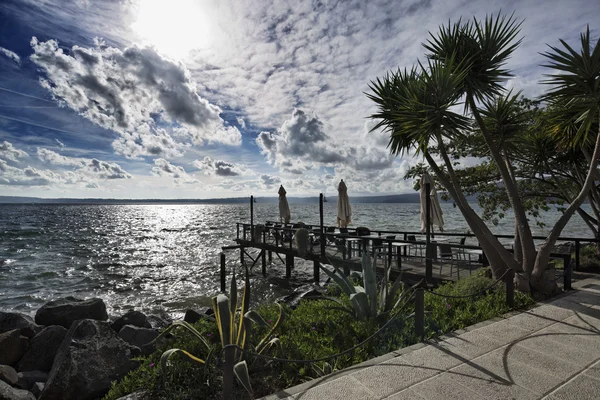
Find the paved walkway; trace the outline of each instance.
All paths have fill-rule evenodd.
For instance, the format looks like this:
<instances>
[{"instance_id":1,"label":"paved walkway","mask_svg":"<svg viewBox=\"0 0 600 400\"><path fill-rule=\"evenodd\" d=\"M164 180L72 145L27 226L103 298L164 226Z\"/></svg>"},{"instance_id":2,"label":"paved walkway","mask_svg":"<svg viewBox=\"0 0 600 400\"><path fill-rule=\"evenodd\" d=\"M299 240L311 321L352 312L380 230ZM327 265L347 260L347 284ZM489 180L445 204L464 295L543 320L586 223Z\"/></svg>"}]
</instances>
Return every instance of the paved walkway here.
<instances>
[{"instance_id":1,"label":"paved walkway","mask_svg":"<svg viewBox=\"0 0 600 400\"><path fill-rule=\"evenodd\" d=\"M309 382L267 397L268 400L281 398L309 400L359 400L382 399L398 400L531 399L563 400L580 399L600 399L600 279L586 279L575 283L574 290L552 301L522 313L515 313L504 319L498 318L443 337L439 341L416 345L378 358L323 379Z\"/></svg>"}]
</instances>

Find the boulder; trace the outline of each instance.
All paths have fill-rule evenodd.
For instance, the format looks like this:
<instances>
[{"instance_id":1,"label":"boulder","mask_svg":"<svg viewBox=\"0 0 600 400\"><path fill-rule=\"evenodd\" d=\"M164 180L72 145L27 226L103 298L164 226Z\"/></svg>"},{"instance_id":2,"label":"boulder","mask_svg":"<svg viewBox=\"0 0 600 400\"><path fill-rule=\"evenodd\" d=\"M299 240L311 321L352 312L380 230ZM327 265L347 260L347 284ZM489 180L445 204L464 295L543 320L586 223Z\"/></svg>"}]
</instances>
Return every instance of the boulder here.
<instances>
[{"instance_id":1,"label":"boulder","mask_svg":"<svg viewBox=\"0 0 600 400\"><path fill-rule=\"evenodd\" d=\"M5 382L11 385L15 385L18 380L18 378L16 370L10 366L6 365L0 365L0 380Z\"/></svg>"},{"instance_id":2,"label":"boulder","mask_svg":"<svg viewBox=\"0 0 600 400\"><path fill-rule=\"evenodd\" d=\"M20 335L20 330L16 329L4 333L0 333L0 364L11 365L15 365L23 356L27 348L28 338Z\"/></svg>"},{"instance_id":3,"label":"boulder","mask_svg":"<svg viewBox=\"0 0 600 400\"><path fill-rule=\"evenodd\" d=\"M194 323L199 321L202 317L201 314L193 310L189 309L187 309L183 320L186 322L190 323Z\"/></svg>"},{"instance_id":4,"label":"boulder","mask_svg":"<svg viewBox=\"0 0 600 400\"><path fill-rule=\"evenodd\" d=\"M43 382L36 382L31 388L30 390L31 392L36 398L39 397L45 386L45 383Z\"/></svg>"},{"instance_id":5,"label":"boulder","mask_svg":"<svg viewBox=\"0 0 600 400\"><path fill-rule=\"evenodd\" d=\"M19 371L29 371L33 370L50 371L56 353L67 333L67 329L59 325L53 325L45 328L29 342L29 348L25 354L18 363L17 367Z\"/></svg>"},{"instance_id":6,"label":"boulder","mask_svg":"<svg viewBox=\"0 0 600 400\"><path fill-rule=\"evenodd\" d=\"M148 321L146 315L141 312L137 311L129 311L124 315L116 320L111 325L115 332L119 332L124 325L130 325L143 328L152 328L152 325Z\"/></svg>"},{"instance_id":7,"label":"boulder","mask_svg":"<svg viewBox=\"0 0 600 400\"><path fill-rule=\"evenodd\" d=\"M0 380L0 400L34 400L36 399L33 394L27 391L15 388Z\"/></svg>"},{"instance_id":8,"label":"boulder","mask_svg":"<svg viewBox=\"0 0 600 400\"><path fill-rule=\"evenodd\" d=\"M145 395L146 393L142 391L143 392L137 392L129 394L125 396L121 397L115 400L141 400L145 398Z\"/></svg>"},{"instance_id":9,"label":"boulder","mask_svg":"<svg viewBox=\"0 0 600 400\"><path fill-rule=\"evenodd\" d=\"M74 321L82 319L91 319L103 321L108 319L105 302L98 298L93 298L84 300L69 296L64 298L49 302L43 305L36 313L35 318L35 322L40 325L60 325L68 329Z\"/></svg>"},{"instance_id":10,"label":"boulder","mask_svg":"<svg viewBox=\"0 0 600 400\"><path fill-rule=\"evenodd\" d=\"M107 393L111 386L111 382L122 378L130 371L140 365L138 361L131 360L131 357L139 355L139 349L131 346L118 337L116 332L112 329L110 323L89 319L85 319L73 323L61 345L57 353L48 379L39 399L44 400L89 400L101 397Z\"/></svg>"},{"instance_id":11,"label":"boulder","mask_svg":"<svg viewBox=\"0 0 600 400\"><path fill-rule=\"evenodd\" d=\"M152 329L142 328L131 325L125 325L120 331L118 335L119 337L128 343L141 349L146 353L146 350L151 352L151 347L146 346L160 334L157 331Z\"/></svg>"},{"instance_id":12,"label":"boulder","mask_svg":"<svg viewBox=\"0 0 600 400\"><path fill-rule=\"evenodd\" d=\"M0 312L0 333L2 333L16 329L20 330L22 335L31 338L37 334L42 328L35 323L32 318L26 315L18 313L4 312Z\"/></svg>"},{"instance_id":13,"label":"boulder","mask_svg":"<svg viewBox=\"0 0 600 400\"><path fill-rule=\"evenodd\" d=\"M316 289L310 289L302 291L297 290L290 294L280 299L293 309L296 308L299 303L303 300L318 299L324 295Z\"/></svg>"},{"instance_id":14,"label":"boulder","mask_svg":"<svg viewBox=\"0 0 600 400\"><path fill-rule=\"evenodd\" d=\"M18 380L15 386L22 389L26 390L30 390L36 382L45 382L48 378L49 374L43 371L39 371L25 371L17 373Z\"/></svg>"},{"instance_id":15,"label":"boulder","mask_svg":"<svg viewBox=\"0 0 600 400\"><path fill-rule=\"evenodd\" d=\"M169 326L170 322L163 318L159 316L155 315L147 315L147 320L150 324L152 329L163 329Z\"/></svg>"}]
</instances>

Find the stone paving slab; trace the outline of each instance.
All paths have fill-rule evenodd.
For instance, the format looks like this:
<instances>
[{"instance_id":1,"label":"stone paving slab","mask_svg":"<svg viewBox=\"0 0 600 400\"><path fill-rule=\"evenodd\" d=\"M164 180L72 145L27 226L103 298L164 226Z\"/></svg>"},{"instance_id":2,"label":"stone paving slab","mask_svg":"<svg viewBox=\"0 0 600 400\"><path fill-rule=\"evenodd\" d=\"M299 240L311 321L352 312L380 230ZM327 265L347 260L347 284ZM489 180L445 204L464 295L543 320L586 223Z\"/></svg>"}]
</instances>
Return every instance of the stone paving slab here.
<instances>
[{"instance_id":1,"label":"stone paving slab","mask_svg":"<svg viewBox=\"0 0 600 400\"><path fill-rule=\"evenodd\" d=\"M592 278L574 284L577 289L555 300L518 314L511 313L506 319L486 322L444 336L438 340L390 353L377 360L343 371L336 377L299 386L267 398L352 400L375 399L404 400L525 399L571 400L600 399L600 279Z\"/></svg>"}]
</instances>

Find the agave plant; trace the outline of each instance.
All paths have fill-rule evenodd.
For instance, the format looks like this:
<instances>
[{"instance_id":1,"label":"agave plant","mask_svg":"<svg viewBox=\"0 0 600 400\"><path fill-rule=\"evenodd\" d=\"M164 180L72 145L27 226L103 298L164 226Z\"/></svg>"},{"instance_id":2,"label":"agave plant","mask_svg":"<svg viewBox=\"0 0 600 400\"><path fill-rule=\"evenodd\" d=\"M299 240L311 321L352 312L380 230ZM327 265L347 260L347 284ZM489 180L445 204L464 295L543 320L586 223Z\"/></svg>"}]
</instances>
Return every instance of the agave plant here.
<instances>
[{"instance_id":1,"label":"agave plant","mask_svg":"<svg viewBox=\"0 0 600 400\"><path fill-rule=\"evenodd\" d=\"M337 299L328 297L326 299L339 303L340 309L350 313L360 320L376 319L381 322L389 317L404 302L407 293L412 292L420 283L416 284L406 291L399 275L390 287L390 276L391 266L386 266L384 272L383 278L379 287L377 283L375 265L367 253L365 252L362 257L362 262L361 262L364 287L359 285L354 285L348 277L338 268L332 265L333 271L321 265L320 266L323 271L336 283L340 286L341 290L348 296L351 302L351 309ZM399 293L401 293L398 299L394 301Z\"/></svg>"},{"instance_id":2,"label":"agave plant","mask_svg":"<svg viewBox=\"0 0 600 400\"><path fill-rule=\"evenodd\" d=\"M238 308L238 289L234 272L232 277L229 296L220 294L212 299L215 320L219 331L222 348L232 345L236 346L234 361L234 374L248 392L252 393L246 354L243 350L247 350L260 354L265 354L276 348L281 348L279 339L273 337L273 333L281 326L285 316L284 308L278 303L280 312L276 323L271 327L255 310L249 310L250 298L250 285L248 269L246 268L244 289L243 289L240 308ZM153 342L159 339L175 328L181 327L187 330L197 337L206 348L208 353L206 360L196 356L185 350L176 348L165 351L161 357L161 369L166 373L170 357L177 353L185 355L190 359L201 364L207 365L212 357L214 350L198 330L185 321L176 321L162 332ZM266 335L254 347L250 342L253 324L258 324L268 330Z\"/></svg>"}]
</instances>

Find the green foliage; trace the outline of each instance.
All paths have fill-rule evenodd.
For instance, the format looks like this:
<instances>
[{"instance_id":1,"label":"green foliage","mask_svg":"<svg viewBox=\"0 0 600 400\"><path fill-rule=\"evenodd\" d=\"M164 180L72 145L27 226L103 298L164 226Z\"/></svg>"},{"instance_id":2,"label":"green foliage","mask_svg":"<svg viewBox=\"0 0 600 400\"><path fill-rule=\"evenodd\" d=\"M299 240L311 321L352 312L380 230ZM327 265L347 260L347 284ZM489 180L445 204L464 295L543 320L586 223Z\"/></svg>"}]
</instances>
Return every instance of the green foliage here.
<instances>
[{"instance_id":1,"label":"green foliage","mask_svg":"<svg viewBox=\"0 0 600 400\"><path fill-rule=\"evenodd\" d=\"M286 316L277 329L278 340L281 344L279 357L286 359L319 359L340 353L367 339L380 328L370 320L359 320L350 313L333 308L329 300L302 300L294 310L283 305ZM187 361L184 357L173 357L169 368L170 380L163 380L158 368L161 353L170 348L188 349L192 354L201 354L205 347L194 334L186 330L164 342L159 342L159 347L155 353L142 359L142 365L113 387L104 400L111 400L139 390L147 390L149 399L219 399L221 394L222 371L210 362L207 367ZM414 324L412 319L404 318L414 310L407 308L385 329L364 345L344 355L312 364L296 364L280 362L264 363L258 368L252 368L253 362L249 360L249 376L256 398L320 376L334 370L340 370L397 349L417 343L419 339L414 334ZM497 316L509 311L506 305L504 284L500 283L494 287L478 295L473 299L445 299L426 293L425 297L426 317L426 336L432 337ZM435 292L446 295L462 295L481 292L494 282L480 270L461 280L441 286ZM252 337L263 337L271 332L281 312L278 304L268 304L257 307L256 313L264 318L264 323L254 323ZM216 321L202 320L192 326L214 349L220 349L221 343ZM516 293L516 305L521 307L534 303L528 295ZM248 397L242 385L236 383L234 397L240 399ZM338 300L346 307L351 307L351 299L341 292Z\"/></svg>"}]
</instances>

